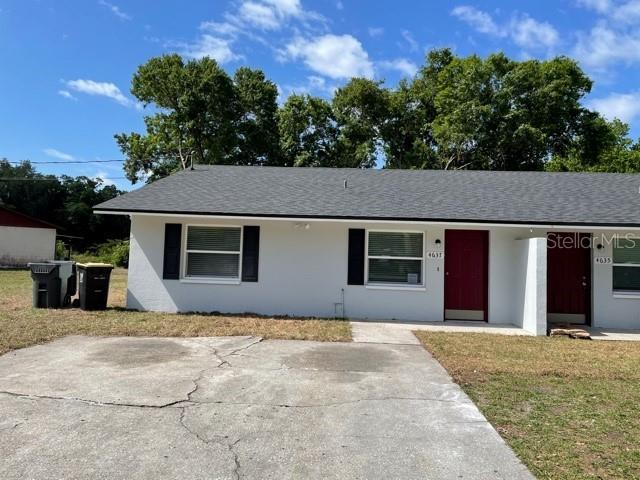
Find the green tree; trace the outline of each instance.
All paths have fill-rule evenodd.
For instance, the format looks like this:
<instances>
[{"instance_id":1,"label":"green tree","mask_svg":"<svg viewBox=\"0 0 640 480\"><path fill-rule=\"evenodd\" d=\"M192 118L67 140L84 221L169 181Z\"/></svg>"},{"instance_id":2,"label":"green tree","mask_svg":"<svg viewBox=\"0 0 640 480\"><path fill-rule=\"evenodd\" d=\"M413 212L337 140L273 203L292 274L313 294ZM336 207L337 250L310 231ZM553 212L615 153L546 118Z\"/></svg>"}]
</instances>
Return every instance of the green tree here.
<instances>
[{"instance_id":1,"label":"green tree","mask_svg":"<svg viewBox=\"0 0 640 480\"><path fill-rule=\"evenodd\" d=\"M566 152L580 131L581 123L586 110L579 102L590 90L591 82L574 61L562 56L548 61L532 61L518 62L510 60L503 54L494 54L485 59L474 56L452 59L432 77L425 87L435 89L434 101L436 112L431 126L442 166L448 167L501 170L540 170L549 156Z\"/></svg>"},{"instance_id":2,"label":"green tree","mask_svg":"<svg viewBox=\"0 0 640 480\"><path fill-rule=\"evenodd\" d=\"M397 88L389 93L388 116L381 128L381 135L387 168L440 168L435 141L432 134L431 125L435 116L435 108L431 97L426 89L418 88L416 83L411 84L404 80L399 83Z\"/></svg>"},{"instance_id":3,"label":"green tree","mask_svg":"<svg viewBox=\"0 0 640 480\"><path fill-rule=\"evenodd\" d=\"M53 205L59 205L64 201L65 195L64 189L55 175L43 175L37 172L33 165L28 160L13 166L8 160L3 158L0 163L0 203L27 215L54 223L55 218L52 213Z\"/></svg>"},{"instance_id":4,"label":"green tree","mask_svg":"<svg viewBox=\"0 0 640 480\"><path fill-rule=\"evenodd\" d=\"M335 92L332 102L332 108L339 130L337 145L337 151L336 166L343 166L367 168L374 167L380 150L382 137L382 128L389 115L389 91L381 86L381 82L377 82L362 78L354 78Z\"/></svg>"},{"instance_id":5,"label":"green tree","mask_svg":"<svg viewBox=\"0 0 640 480\"><path fill-rule=\"evenodd\" d=\"M594 117L578 141L563 155L555 155L546 166L547 171L578 171L632 173L640 173L640 140L633 142L629 135L629 126L619 120L608 122L599 117Z\"/></svg>"},{"instance_id":6,"label":"green tree","mask_svg":"<svg viewBox=\"0 0 640 480\"><path fill-rule=\"evenodd\" d=\"M499 52L484 59L477 56L457 57L448 49L437 49L428 53L425 64L411 83L402 82L391 94L390 114L383 130L383 140L387 166L398 168L463 168L505 170L541 170L551 156L566 153L574 144L591 120L591 113L580 104L582 98L590 91L592 83L573 60L561 56L547 61L514 61Z\"/></svg>"},{"instance_id":7,"label":"green tree","mask_svg":"<svg viewBox=\"0 0 640 480\"><path fill-rule=\"evenodd\" d=\"M278 93L276 85L267 79L262 71L241 67L234 74L234 85L238 99L240 110L240 115L236 129L238 137L238 148L234 159L234 163L245 165L257 164L262 165L279 165L282 161L280 151L279 133L277 118L278 107L277 102Z\"/></svg>"},{"instance_id":8,"label":"green tree","mask_svg":"<svg viewBox=\"0 0 640 480\"><path fill-rule=\"evenodd\" d=\"M300 167L301 166L313 167L328 166L336 166L338 129L331 105L325 100L307 95L290 95L278 113L278 122L280 134L281 149L284 157L283 165Z\"/></svg>"},{"instance_id":9,"label":"green tree","mask_svg":"<svg viewBox=\"0 0 640 480\"><path fill-rule=\"evenodd\" d=\"M192 159L196 163L206 164L221 163L234 163L237 154L238 140L236 130L240 108L233 82L223 69L214 60L207 57L186 62L178 55L174 54L153 58L139 68L133 77L131 93L146 106L154 105L154 113L145 117L146 135L136 133L115 135L116 141L127 158L124 167L127 178L136 183L142 176L150 174L152 180L187 166Z\"/></svg>"}]
</instances>

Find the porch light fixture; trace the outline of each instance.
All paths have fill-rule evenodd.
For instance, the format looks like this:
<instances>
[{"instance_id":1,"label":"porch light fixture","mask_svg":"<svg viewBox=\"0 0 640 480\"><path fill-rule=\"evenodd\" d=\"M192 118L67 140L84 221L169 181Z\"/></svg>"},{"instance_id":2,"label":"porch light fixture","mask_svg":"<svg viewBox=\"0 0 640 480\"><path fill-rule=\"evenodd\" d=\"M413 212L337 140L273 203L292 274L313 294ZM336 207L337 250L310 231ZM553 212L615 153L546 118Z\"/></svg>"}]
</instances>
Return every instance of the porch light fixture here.
<instances>
[{"instance_id":1,"label":"porch light fixture","mask_svg":"<svg viewBox=\"0 0 640 480\"><path fill-rule=\"evenodd\" d=\"M434 245L440 245L441 243L441 241L438 237L438 239L436 239L434 243L436 244Z\"/></svg>"}]
</instances>

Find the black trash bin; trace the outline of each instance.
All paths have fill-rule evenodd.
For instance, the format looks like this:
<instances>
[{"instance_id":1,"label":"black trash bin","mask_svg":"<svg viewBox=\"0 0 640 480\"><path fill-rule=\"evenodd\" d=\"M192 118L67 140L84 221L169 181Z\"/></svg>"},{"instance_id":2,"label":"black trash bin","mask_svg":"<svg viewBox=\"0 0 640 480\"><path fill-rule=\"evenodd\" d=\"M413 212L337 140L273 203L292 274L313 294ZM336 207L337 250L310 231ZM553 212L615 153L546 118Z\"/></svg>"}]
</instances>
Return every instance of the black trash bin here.
<instances>
[{"instance_id":1,"label":"black trash bin","mask_svg":"<svg viewBox=\"0 0 640 480\"><path fill-rule=\"evenodd\" d=\"M81 264L76 264L79 279L78 285L80 308L84 310L105 310L107 302L110 277L114 265L98 263L93 263Z\"/></svg>"},{"instance_id":2,"label":"black trash bin","mask_svg":"<svg viewBox=\"0 0 640 480\"><path fill-rule=\"evenodd\" d=\"M32 299L33 308L60 308L61 286L61 281L59 277L59 265L48 263L28 263L30 269L33 282Z\"/></svg>"}]
</instances>

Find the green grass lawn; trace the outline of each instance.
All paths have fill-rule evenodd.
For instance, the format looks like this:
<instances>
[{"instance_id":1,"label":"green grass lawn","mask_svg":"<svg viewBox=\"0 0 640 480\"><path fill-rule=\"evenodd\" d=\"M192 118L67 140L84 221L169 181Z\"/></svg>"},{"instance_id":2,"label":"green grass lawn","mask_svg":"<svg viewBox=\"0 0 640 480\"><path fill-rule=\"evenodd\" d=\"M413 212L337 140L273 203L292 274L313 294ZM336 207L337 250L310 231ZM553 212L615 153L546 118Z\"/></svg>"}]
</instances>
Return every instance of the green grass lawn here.
<instances>
[{"instance_id":1,"label":"green grass lawn","mask_svg":"<svg viewBox=\"0 0 640 480\"><path fill-rule=\"evenodd\" d=\"M416 332L420 340L470 396L507 442L537 477L552 479L640 478L640 342L601 342L542 337L510 337L501 335Z\"/></svg>"},{"instance_id":2,"label":"green grass lawn","mask_svg":"<svg viewBox=\"0 0 640 480\"><path fill-rule=\"evenodd\" d=\"M0 353L48 341L66 335L181 336L253 335L267 338L330 341L351 341L351 327L347 321L316 319L270 318L260 316L244 315L233 316L225 315L175 314L124 311L126 292L126 270L116 269L112 276L107 310L102 312L86 312L77 308L52 310L31 308L31 278L26 270L0 270Z\"/></svg>"}]
</instances>

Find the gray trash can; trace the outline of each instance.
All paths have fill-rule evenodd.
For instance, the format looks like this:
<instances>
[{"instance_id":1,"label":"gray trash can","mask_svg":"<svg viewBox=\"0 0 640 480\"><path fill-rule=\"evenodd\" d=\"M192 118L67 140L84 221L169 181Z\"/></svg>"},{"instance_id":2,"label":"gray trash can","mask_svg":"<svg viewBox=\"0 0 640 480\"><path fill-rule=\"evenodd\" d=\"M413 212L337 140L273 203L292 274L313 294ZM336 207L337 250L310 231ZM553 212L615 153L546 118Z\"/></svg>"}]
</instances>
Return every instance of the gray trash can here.
<instances>
[{"instance_id":1,"label":"gray trash can","mask_svg":"<svg viewBox=\"0 0 640 480\"><path fill-rule=\"evenodd\" d=\"M76 272L75 261L52 260L47 262L48 263L59 265L59 276L61 281L60 296L60 305L63 307L68 307L71 303L71 299L76 293Z\"/></svg>"},{"instance_id":2,"label":"gray trash can","mask_svg":"<svg viewBox=\"0 0 640 480\"><path fill-rule=\"evenodd\" d=\"M30 269L33 282L32 299L33 308L59 308L61 297L61 283L59 275L59 265L48 263L28 263Z\"/></svg>"}]
</instances>

